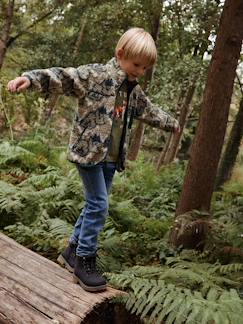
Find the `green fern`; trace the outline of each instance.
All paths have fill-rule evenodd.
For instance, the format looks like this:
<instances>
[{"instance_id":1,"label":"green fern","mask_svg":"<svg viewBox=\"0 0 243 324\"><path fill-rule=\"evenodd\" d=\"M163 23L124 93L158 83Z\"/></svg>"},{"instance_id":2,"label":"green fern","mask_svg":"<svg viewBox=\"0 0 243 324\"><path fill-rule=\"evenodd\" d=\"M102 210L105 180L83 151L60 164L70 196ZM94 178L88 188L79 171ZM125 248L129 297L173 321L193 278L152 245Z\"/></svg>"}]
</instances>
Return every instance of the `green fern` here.
<instances>
[{"instance_id":1,"label":"green fern","mask_svg":"<svg viewBox=\"0 0 243 324\"><path fill-rule=\"evenodd\" d=\"M8 213L17 213L21 211L22 210L24 206L21 200L22 194L21 195L21 190L16 189L14 185L6 183L7 182L0 181L0 209L1 211L5 211Z\"/></svg>"},{"instance_id":2,"label":"green fern","mask_svg":"<svg viewBox=\"0 0 243 324\"><path fill-rule=\"evenodd\" d=\"M159 280L137 277L137 271L142 271L137 267L119 275L110 274L109 278L112 284L121 288L126 289L129 293L126 302L126 306L130 311L139 315L149 323L161 323L164 319L166 324L175 323L179 324L184 323L207 323L212 320L217 324L222 324L227 323L236 324L240 323L243 313L243 302L235 289L225 290L219 288L210 288L205 296L199 291L191 291L186 288L179 287L164 280Z\"/></svg>"},{"instance_id":3,"label":"green fern","mask_svg":"<svg viewBox=\"0 0 243 324\"><path fill-rule=\"evenodd\" d=\"M70 177L63 176L60 171L52 167L48 167L42 175L35 174L31 175L25 180L15 186L7 182L1 181L0 186L0 211L2 214L0 222L0 225L5 226L20 220L23 224L28 225L40 216L41 210L45 210L50 218L58 217L69 222L73 223L79 214L83 205L82 192L80 182L77 175L73 181L74 174L70 170Z\"/></svg>"},{"instance_id":4,"label":"green fern","mask_svg":"<svg viewBox=\"0 0 243 324\"><path fill-rule=\"evenodd\" d=\"M243 271L243 264L241 263L232 263L234 264L223 265L219 265L215 267L215 270L219 272L221 274L226 274L234 272L238 272Z\"/></svg>"},{"instance_id":5,"label":"green fern","mask_svg":"<svg viewBox=\"0 0 243 324\"><path fill-rule=\"evenodd\" d=\"M40 251L46 251L51 250L60 251L67 245L68 238L71 234L73 227L65 221L58 218L49 219L48 215L43 210L39 218L33 223L29 226L23 225L22 223L18 223L5 227L5 232L11 237L21 244L31 246L33 250Z\"/></svg>"},{"instance_id":6,"label":"green fern","mask_svg":"<svg viewBox=\"0 0 243 324\"><path fill-rule=\"evenodd\" d=\"M31 170L32 170L42 165L46 165L47 160L46 162L45 158L41 159L39 158L33 153L21 147L16 145L12 145L7 142L5 142L0 144L0 167L3 168L3 167L16 166L16 165L21 166L22 169Z\"/></svg>"}]
</instances>

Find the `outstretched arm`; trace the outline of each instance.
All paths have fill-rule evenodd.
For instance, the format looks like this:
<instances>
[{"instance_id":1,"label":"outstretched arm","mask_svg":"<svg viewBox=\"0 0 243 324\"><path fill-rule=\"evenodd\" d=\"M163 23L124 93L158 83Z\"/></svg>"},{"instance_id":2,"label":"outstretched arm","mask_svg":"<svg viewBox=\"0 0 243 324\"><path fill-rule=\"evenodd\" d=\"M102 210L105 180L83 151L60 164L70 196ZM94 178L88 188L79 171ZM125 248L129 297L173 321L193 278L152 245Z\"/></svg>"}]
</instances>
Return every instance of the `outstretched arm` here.
<instances>
[{"instance_id":1,"label":"outstretched arm","mask_svg":"<svg viewBox=\"0 0 243 324\"><path fill-rule=\"evenodd\" d=\"M82 66L78 68L63 68L55 67L47 69L41 69L29 71L22 74L22 76L10 81L8 84L9 91L14 92L23 91L28 88L34 89L48 94L62 94L79 97L84 97L85 93L86 84L88 77L89 72L86 68L86 66Z\"/></svg>"},{"instance_id":2,"label":"outstretched arm","mask_svg":"<svg viewBox=\"0 0 243 324\"><path fill-rule=\"evenodd\" d=\"M154 127L166 130L164 131L176 132L180 132L180 126L178 121L173 117L159 107L151 103L149 99L142 90L140 87L139 92L137 104L135 115L134 117L139 120L153 127Z\"/></svg>"}]
</instances>

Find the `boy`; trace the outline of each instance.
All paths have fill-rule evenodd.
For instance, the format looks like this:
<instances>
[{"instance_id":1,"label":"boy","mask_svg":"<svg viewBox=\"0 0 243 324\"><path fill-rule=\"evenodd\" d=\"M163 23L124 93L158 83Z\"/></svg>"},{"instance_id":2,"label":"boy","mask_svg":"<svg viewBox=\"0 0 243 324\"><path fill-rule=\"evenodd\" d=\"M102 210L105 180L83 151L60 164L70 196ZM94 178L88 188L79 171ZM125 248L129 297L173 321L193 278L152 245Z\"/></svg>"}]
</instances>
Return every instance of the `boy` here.
<instances>
[{"instance_id":1,"label":"boy","mask_svg":"<svg viewBox=\"0 0 243 324\"><path fill-rule=\"evenodd\" d=\"M85 194L85 205L76 223L68 246L59 257L58 261L74 274L74 281L79 283L87 291L98 291L106 288L106 279L96 270L96 254L98 234L103 227L108 211L108 195L115 171L122 171L125 167L126 148L132 124L134 118L143 121L152 126L170 131L179 131L179 125L176 120L151 103L139 86L137 80L147 69L155 64L157 57L156 47L152 36L141 28L131 28L121 36L116 47L115 58L111 59L106 65L92 64L81 66L77 68L53 68L26 72L8 83L8 88L10 92L22 91L28 88L39 90L46 93L71 95L77 97L79 103L79 107L76 113L70 139L68 154L68 159L76 165L83 183Z\"/></svg>"}]
</instances>

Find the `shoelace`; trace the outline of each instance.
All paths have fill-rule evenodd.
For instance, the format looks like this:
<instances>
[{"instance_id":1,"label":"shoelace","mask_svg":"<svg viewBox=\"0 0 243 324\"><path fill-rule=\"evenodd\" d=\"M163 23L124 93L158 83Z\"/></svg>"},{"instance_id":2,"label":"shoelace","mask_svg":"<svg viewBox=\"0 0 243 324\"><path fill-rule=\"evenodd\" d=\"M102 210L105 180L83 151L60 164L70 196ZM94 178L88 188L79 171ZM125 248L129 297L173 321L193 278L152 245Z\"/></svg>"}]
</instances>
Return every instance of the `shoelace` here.
<instances>
[{"instance_id":1,"label":"shoelace","mask_svg":"<svg viewBox=\"0 0 243 324\"><path fill-rule=\"evenodd\" d=\"M98 273L98 270L96 268L96 262L95 258L91 258L87 259L85 257L84 261L83 266L84 264L84 267L88 274L97 273Z\"/></svg>"}]
</instances>

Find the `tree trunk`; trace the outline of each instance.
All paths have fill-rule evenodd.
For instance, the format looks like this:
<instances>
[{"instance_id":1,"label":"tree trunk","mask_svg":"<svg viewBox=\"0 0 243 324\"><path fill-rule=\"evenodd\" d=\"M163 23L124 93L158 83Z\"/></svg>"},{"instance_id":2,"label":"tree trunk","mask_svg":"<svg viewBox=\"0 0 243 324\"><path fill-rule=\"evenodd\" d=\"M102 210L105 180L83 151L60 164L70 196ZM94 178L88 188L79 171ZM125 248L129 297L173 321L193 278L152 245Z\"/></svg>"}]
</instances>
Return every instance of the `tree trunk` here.
<instances>
[{"instance_id":1,"label":"tree trunk","mask_svg":"<svg viewBox=\"0 0 243 324\"><path fill-rule=\"evenodd\" d=\"M180 144L183 132L184 129L189 115L190 115L191 111L190 107L196 87L196 83L195 79L191 85L190 85L185 98L185 101L181 109L181 112L179 118L179 124L181 125L181 129L179 133L174 133L172 137L172 142L169 148L165 157L164 164L168 164L174 160L177 154Z\"/></svg>"},{"instance_id":2,"label":"tree trunk","mask_svg":"<svg viewBox=\"0 0 243 324\"><path fill-rule=\"evenodd\" d=\"M227 143L226 148L219 167L216 182L216 189L219 189L226 181L230 179L235 162L238 154L241 141L243 134L243 97L241 98L239 110L236 117L234 124L230 133L228 142Z\"/></svg>"},{"instance_id":3,"label":"tree trunk","mask_svg":"<svg viewBox=\"0 0 243 324\"><path fill-rule=\"evenodd\" d=\"M80 48L83 40L84 34L84 30L87 24L87 14L84 14L81 19L80 25L81 24L80 30L75 44L73 53L74 57L77 57L79 53Z\"/></svg>"},{"instance_id":4,"label":"tree trunk","mask_svg":"<svg viewBox=\"0 0 243 324\"><path fill-rule=\"evenodd\" d=\"M3 41L0 39L0 69L2 68L4 60L6 53L6 47Z\"/></svg>"},{"instance_id":5,"label":"tree trunk","mask_svg":"<svg viewBox=\"0 0 243 324\"><path fill-rule=\"evenodd\" d=\"M14 8L14 0L10 1L8 1L8 4L5 8L2 3L4 23L2 31L0 37L0 69L2 68L3 64L7 49L8 44L10 37L10 32L13 18Z\"/></svg>"},{"instance_id":6,"label":"tree trunk","mask_svg":"<svg viewBox=\"0 0 243 324\"><path fill-rule=\"evenodd\" d=\"M173 161L175 158L179 149L183 132L186 126L187 120L191 112L190 105L191 104L196 87L197 75L191 82L189 76L186 88L187 90L186 92L183 88L178 102L178 112L180 113L179 122L181 130L180 133L170 134L166 142L165 147L160 156L157 165L157 170L158 172L162 164L167 164ZM193 58L199 57L203 60L204 55L208 48L209 40L208 40L215 22L218 17L218 8L216 5L214 9L209 18L205 13L201 19L205 22L205 26L204 31L202 31L198 38L199 38L200 42L195 45L193 54ZM180 25L183 29L181 22ZM180 22L180 16L178 20Z\"/></svg>"},{"instance_id":7,"label":"tree trunk","mask_svg":"<svg viewBox=\"0 0 243 324\"><path fill-rule=\"evenodd\" d=\"M60 96L61 95L56 94L54 95L52 95L48 100L48 102L43 111L42 116L42 124L45 125L50 119L52 115L56 105Z\"/></svg>"},{"instance_id":8,"label":"tree trunk","mask_svg":"<svg viewBox=\"0 0 243 324\"><path fill-rule=\"evenodd\" d=\"M136 160L137 157L141 146L143 142L143 141L145 126L143 122L138 121L135 130L133 134L133 139L130 146L128 154L128 159L132 161ZM163 1L160 1L159 8L157 12L155 13L154 18L154 23L152 27L152 31L151 34L156 44L157 44L159 36L160 28L160 21L162 10L163 5ZM146 71L145 76L143 87L143 88L145 92L148 87L149 83L152 81L154 72L154 65L153 67Z\"/></svg>"},{"instance_id":9,"label":"tree trunk","mask_svg":"<svg viewBox=\"0 0 243 324\"><path fill-rule=\"evenodd\" d=\"M128 154L128 158L130 161L134 161L136 160L141 146L143 142L145 126L143 122L138 121L137 124L137 125L133 133L132 140L131 144L130 145Z\"/></svg>"},{"instance_id":10,"label":"tree trunk","mask_svg":"<svg viewBox=\"0 0 243 324\"><path fill-rule=\"evenodd\" d=\"M143 122L139 121L137 121L135 130L134 130L133 134L133 138L131 144L129 148L128 157L129 160L134 161L136 160L141 146L143 142L144 137L145 125ZM147 88L149 83L152 79L154 71L153 72L154 68L150 68L152 69L147 70L145 74L145 78L143 88L145 91Z\"/></svg>"},{"instance_id":11,"label":"tree trunk","mask_svg":"<svg viewBox=\"0 0 243 324\"><path fill-rule=\"evenodd\" d=\"M160 154L159 158L156 165L156 171L159 172L161 167L164 163L164 158L165 160L166 153L168 150L170 146L172 141L173 133L170 133L168 136L167 141L166 139L165 145L163 149Z\"/></svg>"},{"instance_id":12,"label":"tree trunk","mask_svg":"<svg viewBox=\"0 0 243 324\"><path fill-rule=\"evenodd\" d=\"M208 76L203 98L202 110L200 116L199 123L194 140L191 152L191 156L189 162L179 203L176 212L176 219L172 230L170 239L172 244L176 246L182 245L185 247L196 247L199 243L203 241L208 230L207 222L199 219L192 210L197 210L209 213L211 201L218 164L223 144L227 123L230 103L231 99L236 68L240 56L243 34L243 0L226 0L224 6L215 47L209 69Z\"/></svg>"},{"instance_id":13,"label":"tree trunk","mask_svg":"<svg viewBox=\"0 0 243 324\"><path fill-rule=\"evenodd\" d=\"M173 133L169 133L169 134L165 143L165 145L161 153L157 162L156 167L158 173L161 167L164 162L164 161L166 154L166 153L170 146L172 141ZM180 110L184 100L185 94L186 93L185 89L182 89L180 92L180 93L177 105L177 114L179 114Z\"/></svg>"},{"instance_id":14,"label":"tree trunk","mask_svg":"<svg viewBox=\"0 0 243 324\"><path fill-rule=\"evenodd\" d=\"M183 133L188 117L191 113L190 106L196 87L196 80L193 80L192 84L190 85L185 97L185 100L180 110L179 123L181 128L179 133L172 133L170 137L169 136L169 141L167 149L165 153L162 161L159 161L161 164L158 163L157 168L158 171L162 163L164 164L168 164L174 160L177 154L180 144Z\"/></svg>"}]
</instances>

